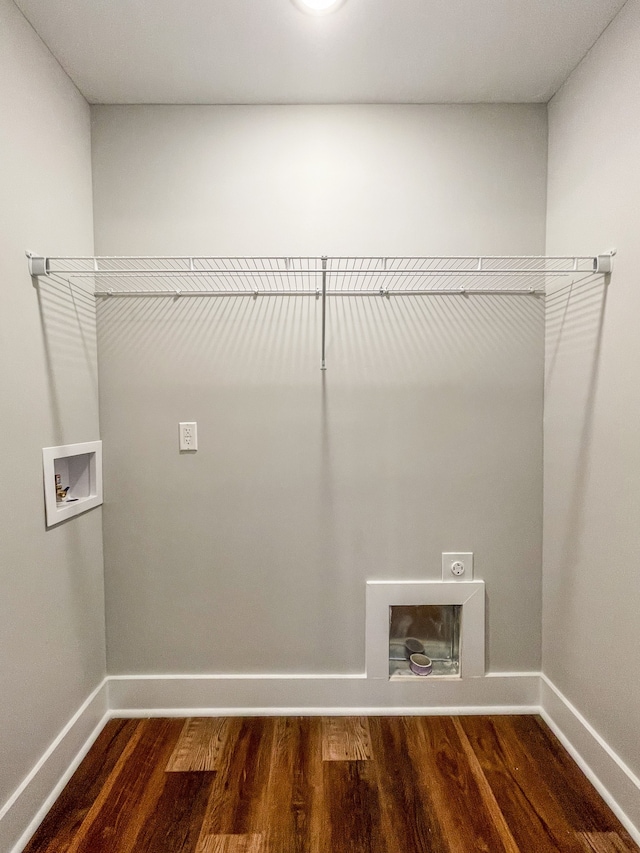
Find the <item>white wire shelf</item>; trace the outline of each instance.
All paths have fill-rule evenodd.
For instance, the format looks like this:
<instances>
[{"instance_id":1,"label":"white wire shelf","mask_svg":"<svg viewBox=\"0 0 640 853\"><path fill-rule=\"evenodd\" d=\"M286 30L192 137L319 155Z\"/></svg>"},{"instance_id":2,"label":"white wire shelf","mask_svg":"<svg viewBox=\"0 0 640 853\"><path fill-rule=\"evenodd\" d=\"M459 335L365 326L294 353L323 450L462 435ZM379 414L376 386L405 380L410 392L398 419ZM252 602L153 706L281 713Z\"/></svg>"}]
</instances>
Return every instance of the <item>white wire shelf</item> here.
<instances>
[{"instance_id":1,"label":"white wire shelf","mask_svg":"<svg viewBox=\"0 0 640 853\"><path fill-rule=\"evenodd\" d=\"M89 282L96 298L105 298L264 297L314 297L322 300L322 370L326 367L325 352L327 312L327 299L337 297L456 296L508 295L529 297L544 295L548 281L572 277L574 281L611 273L614 252L592 256L459 256L401 257L314 256L300 257L130 256L67 257L45 256L27 252L30 274L39 279Z\"/></svg>"},{"instance_id":2,"label":"white wire shelf","mask_svg":"<svg viewBox=\"0 0 640 853\"><path fill-rule=\"evenodd\" d=\"M539 294L544 292L548 280L579 274L586 275L611 271L611 255L546 257L541 256L323 257L256 257L162 256L45 257L31 254L29 258L32 275L57 278L93 280L95 297L180 296L321 296L324 282L328 296L435 295L460 293L479 294Z\"/></svg>"}]
</instances>

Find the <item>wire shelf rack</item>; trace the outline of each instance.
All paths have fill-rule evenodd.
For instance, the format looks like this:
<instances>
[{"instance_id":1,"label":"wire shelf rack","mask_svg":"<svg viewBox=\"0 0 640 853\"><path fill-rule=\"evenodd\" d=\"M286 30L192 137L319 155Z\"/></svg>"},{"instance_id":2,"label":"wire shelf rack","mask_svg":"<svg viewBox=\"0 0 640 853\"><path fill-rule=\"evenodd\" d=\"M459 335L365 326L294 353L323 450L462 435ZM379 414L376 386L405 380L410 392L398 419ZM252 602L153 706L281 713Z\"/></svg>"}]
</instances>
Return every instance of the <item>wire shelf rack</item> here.
<instances>
[{"instance_id":1,"label":"wire shelf rack","mask_svg":"<svg viewBox=\"0 0 640 853\"><path fill-rule=\"evenodd\" d=\"M475 293L543 293L548 278L603 272L603 263L612 256L499 256L365 257L349 256L265 257L163 256L45 257L28 253L33 275L60 277L70 281L81 278L93 280L95 296L190 296L320 295L324 276L327 295L346 296L412 295L462 292Z\"/></svg>"},{"instance_id":2,"label":"wire shelf rack","mask_svg":"<svg viewBox=\"0 0 640 853\"><path fill-rule=\"evenodd\" d=\"M334 297L364 297L476 295L506 295L539 296L544 294L549 283L560 278L582 278L611 273L614 251L603 254L588 256L370 256L265 256L243 257L195 256L125 256L67 257L45 256L27 252L30 274L39 279L88 282L96 298L142 298L305 296L322 300L322 366L325 367L326 301Z\"/></svg>"}]
</instances>

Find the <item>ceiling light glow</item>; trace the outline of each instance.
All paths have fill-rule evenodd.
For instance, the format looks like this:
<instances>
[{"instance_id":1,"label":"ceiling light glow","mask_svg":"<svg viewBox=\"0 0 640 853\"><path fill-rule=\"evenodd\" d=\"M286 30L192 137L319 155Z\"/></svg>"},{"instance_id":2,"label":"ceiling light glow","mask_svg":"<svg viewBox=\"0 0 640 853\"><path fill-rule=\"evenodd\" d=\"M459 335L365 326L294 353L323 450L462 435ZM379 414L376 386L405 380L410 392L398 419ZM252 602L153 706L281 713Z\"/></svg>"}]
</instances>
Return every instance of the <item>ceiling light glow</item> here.
<instances>
[{"instance_id":1,"label":"ceiling light glow","mask_svg":"<svg viewBox=\"0 0 640 853\"><path fill-rule=\"evenodd\" d=\"M296 0L297 3L304 11L316 14L321 14L331 12L339 6L342 0Z\"/></svg>"}]
</instances>

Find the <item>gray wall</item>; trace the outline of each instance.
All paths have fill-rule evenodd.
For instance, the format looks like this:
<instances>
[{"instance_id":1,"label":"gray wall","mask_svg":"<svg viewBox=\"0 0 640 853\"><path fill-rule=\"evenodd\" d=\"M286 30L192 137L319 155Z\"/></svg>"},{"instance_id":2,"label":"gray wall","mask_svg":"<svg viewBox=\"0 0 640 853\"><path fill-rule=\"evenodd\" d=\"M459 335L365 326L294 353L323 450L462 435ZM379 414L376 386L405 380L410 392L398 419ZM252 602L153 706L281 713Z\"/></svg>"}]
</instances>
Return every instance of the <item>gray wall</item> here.
<instances>
[{"instance_id":1,"label":"gray wall","mask_svg":"<svg viewBox=\"0 0 640 853\"><path fill-rule=\"evenodd\" d=\"M638 328L640 309L640 171L637 160L640 147L640 64L640 2L630 0L550 105L550 126L547 247L549 252L619 249L609 290L597 282L581 288L564 288L548 300L545 426L544 671L631 768L640 774L640 663L637 652L640 641L640 577L637 566L640 549L640 442L640 350Z\"/></svg>"},{"instance_id":2,"label":"gray wall","mask_svg":"<svg viewBox=\"0 0 640 853\"><path fill-rule=\"evenodd\" d=\"M319 371L319 314L315 300L105 301L99 307L100 397L106 464L104 522L109 672L118 673L207 672L361 672L364 667L364 595L366 578L439 578L442 550L473 550L489 596L489 662L493 671L537 670L540 662L543 304L534 298L450 298L331 303L327 374ZM544 253L546 110L537 106L453 107L100 107L92 108L96 251L100 254ZM177 426L179 420L197 420L201 449L193 456L178 455Z\"/></svg>"},{"instance_id":3,"label":"gray wall","mask_svg":"<svg viewBox=\"0 0 640 853\"><path fill-rule=\"evenodd\" d=\"M39 295L27 273L25 249L54 253L93 253L89 107L10 0L0 0L0 288L3 303L0 313L0 480L3 490L0 536L0 797L1 806L105 674L101 515L99 508L47 532L44 522L41 447L99 438L94 307L81 293L72 299L64 286L50 285Z\"/></svg>"}]
</instances>

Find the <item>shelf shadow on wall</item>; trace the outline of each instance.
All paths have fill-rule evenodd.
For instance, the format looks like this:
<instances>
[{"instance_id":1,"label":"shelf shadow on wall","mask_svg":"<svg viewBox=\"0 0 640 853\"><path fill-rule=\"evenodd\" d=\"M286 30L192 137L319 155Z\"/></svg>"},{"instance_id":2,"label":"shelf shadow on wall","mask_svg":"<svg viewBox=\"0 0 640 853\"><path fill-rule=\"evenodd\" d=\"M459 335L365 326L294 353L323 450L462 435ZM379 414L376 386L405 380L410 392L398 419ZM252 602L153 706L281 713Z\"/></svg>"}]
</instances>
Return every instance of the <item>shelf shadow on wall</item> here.
<instances>
[{"instance_id":1,"label":"shelf shadow on wall","mask_svg":"<svg viewBox=\"0 0 640 853\"><path fill-rule=\"evenodd\" d=\"M196 656L186 667L246 672L251 658L231 637L257 635L270 671L362 671L364 643L364 580L377 577L437 576L442 541L479 543L489 575L499 563L496 544L504 535L537 542L538 529L544 301L536 296L450 296L428 297L335 297L329 301L326 373L320 370L320 303L309 297L101 299L98 308L101 405L108 491L119 498L105 506L105 545L111 567L110 594L121 603L117 636L110 641L122 659L128 646L162 654L169 621L176 645L187 643ZM192 460L178 456L175 421L194 418L199 422L200 451ZM525 598L507 613L497 590L491 608L500 624L511 619L514 634L529 603ZM538 553L512 556L518 584L540 557ZM148 614L144 636L137 636L140 611ZM524 481L532 500L517 497ZM140 665L156 671L159 662L147 660ZM209 663L196 660L199 653L213 655Z\"/></svg>"},{"instance_id":2,"label":"shelf shadow on wall","mask_svg":"<svg viewBox=\"0 0 640 853\"><path fill-rule=\"evenodd\" d=\"M46 280L46 284L34 283L37 295L43 345L45 368L54 434L52 444L59 444L78 439L70 434L69 427L65 420L65 412L74 412L72 418L77 421L77 411L90 411L97 421L98 407L96 331L96 305L90 285L71 284L67 281L51 277Z\"/></svg>"},{"instance_id":3,"label":"shelf shadow on wall","mask_svg":"<svg viewBox=\"0 0 640 853\"><path fill-rule=\"evenodd\" d=\"M173 358L177 368L223 366L227 376L235 381L294 381L303 366L320 367L320 305L315 299L296 297L260 297L119 299L115 296L98 301L101 357L124 351L138 364L152 363L159 346ZM424 376L430 365L466 371L484 367L495 370L494 357L510 345L521 347L538 345L544 300L535 296L518 297L497 295L467 296L454 295L429 297L353 298L329 298L327 313L327 357L329 372L342 370L354 381L376 382L397 381L400 370L406 380Z\"/></svg>"},{"instance_id":4,"label":"shelf shadow on wall","mask_svg":"<svg viewBox=\"0 0 640 853\"><path fill-rule=\"evenodd\" d=\"M573 583L573 572L578 569L580 559L579 546L584 525L585 498L588 488L589 464L592 453L594 414L597 395L604 325L609 282L607 277L590 277L556 289L547 296L547 331L545 385L549 399L553 399L553 420L547 424L547 430L563 431L565 444L567 429L571 430L571 445L574 451L567 470L563 468L561 482L564 487L562 502L566 508L566 515L553 518L554 529L562 530L560 550L555 565L561 584L570 587ZM566 464L569 458L565 452L554 461Z\"/></svg>"},{"instance_id":5,"label":"shelf shadow on wall","mask_svg":"<svg viewBox=\"0 0 640 853\"><path fill-rule=\"evenodd\" d=\"M98 403L95 299L91 282L70 285L67 281L51 277L35 283L42 338L42 363L48 401L40 404L46 444L50 446L98 438ZM52 625L59 619L69 620L65 630L69 637L68 653L74 655L86 672L101 672L104 667L104 651L101 622L104 617L102 543L102 517L99 511L94 510L58 523L46 533L51 546L46 574L55 588L46 607L56 610ZM57 645L51 645L50 678L58 678L59 663L54 654ZM42 504L42 527L46 527L44 498ZM58 614L57 601L64 601L64 606Z\"/></svg>"}]
</instances>

